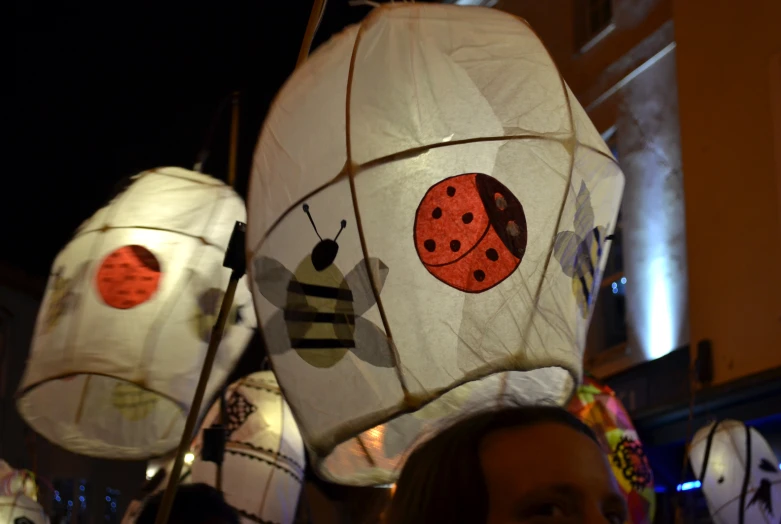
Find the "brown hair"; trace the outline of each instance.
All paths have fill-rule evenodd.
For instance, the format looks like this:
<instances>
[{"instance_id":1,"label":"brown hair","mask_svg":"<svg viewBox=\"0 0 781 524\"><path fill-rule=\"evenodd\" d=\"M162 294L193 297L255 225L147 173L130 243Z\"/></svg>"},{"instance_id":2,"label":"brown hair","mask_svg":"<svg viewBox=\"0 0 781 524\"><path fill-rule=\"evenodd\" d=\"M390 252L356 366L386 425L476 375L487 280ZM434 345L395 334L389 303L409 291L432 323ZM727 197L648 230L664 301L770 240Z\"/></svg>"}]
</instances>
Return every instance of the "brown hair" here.
<instances>
[{"instance_id":1,"label":"brown hair","mask_svg":"<svg viewBox=\"0 0 781 524\"><path fill-rule=\"evenodd\" d=\"M533 426L549 422L564 425L590 437L596 444L597 440L591 429L573 415L559 407L545 406L505 408L476 414L458 421L418 447L409 457L398 480L395 493L385 520L386 524L428 524L461 522L471 524L485 523L488 512L488 494L479 457L479 447L483 439L490 433L503 429Z\"/></svg>"}]
</instances>

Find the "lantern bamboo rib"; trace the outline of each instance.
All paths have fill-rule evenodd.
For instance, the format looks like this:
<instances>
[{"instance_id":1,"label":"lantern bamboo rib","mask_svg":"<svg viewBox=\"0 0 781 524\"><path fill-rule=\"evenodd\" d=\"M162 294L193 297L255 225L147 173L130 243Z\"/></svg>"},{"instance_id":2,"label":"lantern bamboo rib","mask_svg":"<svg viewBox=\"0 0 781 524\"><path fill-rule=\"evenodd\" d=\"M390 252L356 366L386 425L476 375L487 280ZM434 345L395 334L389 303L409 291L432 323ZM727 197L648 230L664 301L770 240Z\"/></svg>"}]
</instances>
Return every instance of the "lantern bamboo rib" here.
<instances>
[{"instance_id":1,"label":"lantern bamboo rib","mask_svg":"<svg viewBox=\"0 0 781 524\"><path fill-rule=\"evenodd\" d=\"M201 241L205 245L223 250L222 246L209 242L202 236L198 236L190 233L164 228L150 226L130 225L128 226L105 226L99 229L93 229L80 232L73 237L74 239L81 236L92 233L100 233L117 229L136 229L154 231L165 232L188 237Z\"/></svg>"},{"instance_id":2,"label":"lantern bamboo rib","mask_svg":"<svg viewBox=\"0 0 781 524\"><path fill-rule=\"evenodd\" d=\"M561 143L566 140L536 135L501 135L503 136L478 137L419 146L378 158L358 165L354 167L354 178L371 169L396 161L426 153L430 150L444 147L462 145L481 142L522 140L534 140L551 141ZM284 219L292 212L300 208L301 204L322 191L348 177L347 165L338 174L328 181L301 197L276 219L253 249L251 253L255 254L263 245L267 239ZM615 159L605 153L585 144L576 141L577 146L591 151L607 159L617 165Z\"/></svg>"},{"instance_id":3,"label":"lantern bamboo rib","mask_svg":"<svg viewBox=\"0 0 781 524\"><path fill-rule=\"evenodd\" d=\"M390 325L384 308L375 276L372 270L361 219L354 179L355 175L354 165L352 159L351 128L350 108L356 58L361 39L365 29L367 20L374 19L371 14L361 23L354 42L349 67L346 90L345 123L346 147L346 164L351 196L362 253L372 291L385 331L394 365L394 369L407 404L412 400L400 365L400 357L394 343Z\"/></svg>"},{"instance_id":4,"label":"lantern bamboo rib","mask_svg":"<svg viewBox=\"0 0 781 524\"><path fill-rule=\"evenodd\" d=\"M374 460L365 444L361 438L359 433L355 438L362 450L366 457L367 461L371 467L376 467L376 461Z\"/></svg>"}]
</instances>

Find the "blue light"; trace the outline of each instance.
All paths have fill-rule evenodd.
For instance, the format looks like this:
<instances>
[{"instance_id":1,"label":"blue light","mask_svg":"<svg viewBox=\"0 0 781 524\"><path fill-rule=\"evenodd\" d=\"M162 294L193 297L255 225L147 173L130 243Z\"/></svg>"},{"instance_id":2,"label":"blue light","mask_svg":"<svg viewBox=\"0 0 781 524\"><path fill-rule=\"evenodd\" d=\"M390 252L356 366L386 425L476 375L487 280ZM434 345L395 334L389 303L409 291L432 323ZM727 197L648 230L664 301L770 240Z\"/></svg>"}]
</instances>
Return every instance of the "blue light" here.
<instances>
[{"instance_id":1,"label":"blue light","mask_svg":"<svg viewBox=\"0 0 781 524\"><path fill-rule=\"evenodd\" d=\"M618 292L618 287L616 282L613 282L611 286L612 288L612 292L613 294L617 294Z\"/></svg>"},{"instance_id":2,"label":"blue light","mask_svg":"<svg viewBox=\"0 0 781 524\"><path fill-rule=\"evenodd\" d=\"M626 277L622 277L620 280L621 284L625 284L624 285L628 282L627 281Z\"/></svg>"},{"instance_id":3,"label":"blue light","mask_svg":"<svg viewBox=\"0 0 781 524\"><path fill-rule=\"evenodd\" d=\"M657 493L666 493L667 490L665 486L656 485L653 490Z\"/></svg>"},{"instance_id":4,"label":"blue light","mask_svg":"<svg viewBox=\"0 0 781 524\"><path fill-rule=\"evenodd\" d=\"M701 482L697 480L691 481L680 484L675 489L680 492L682 491L686 491L694 489L698 489L701 488Z\"/></svg>"},{"instance_id":5,"label":"blue light","mask_svg":"<svg viewBox=\"0 0 781 524\"><path fill-rule=\"evenodd\" d=\"M79 488L80 490L81 491L85 491L85 487L82 485L81 484Z\"/></svg>"},{"instance_id":6,"label":"blue light","mask_svg":"<svg viewBox=\"0 0 781 524\"><path fill-rule=\"evenodd\" d=\"M108 503L109 502L111 501L111 497L107 496L106 495L105 499Z\"/></svg>"},{"instance_id":7,"label":"blue light","mask_svg":"<svg viewBox=\"0 0 781 524\"><path fill-rule=\"evenodd\" d=\"M67 503L67 504L69 507L73 506L73 501L69 500Z\"/></svg>"},{"instance_id":8,"label":"blue light","mask_svg":"<svg viewBox=\"0 0 781 524\"><path fill-rule=\"evenodd\" d=\"M55 498L56 501L59 502L61 501L61 497L58 495L56 495Z\"/></svg>"},{"instance_id":9,"label":"blue light","mask_svg":"<svg viewBox=\"0 0 781 524\"><path fill-rule=\"evenodd\" d=\"M116 508L116 503L114 502L112 502L111 505L112 508Z\"/></svg>"},{"instance_id":10,"label":"blue light","mask_svg":"<svg viewBox=\"0 0 781 524\"><path fill-rule=\"evenodd\" d=\"M80 496L79 499L80 502L84 502L85 500L84 496Z\"/></svg>"}]
</instances>

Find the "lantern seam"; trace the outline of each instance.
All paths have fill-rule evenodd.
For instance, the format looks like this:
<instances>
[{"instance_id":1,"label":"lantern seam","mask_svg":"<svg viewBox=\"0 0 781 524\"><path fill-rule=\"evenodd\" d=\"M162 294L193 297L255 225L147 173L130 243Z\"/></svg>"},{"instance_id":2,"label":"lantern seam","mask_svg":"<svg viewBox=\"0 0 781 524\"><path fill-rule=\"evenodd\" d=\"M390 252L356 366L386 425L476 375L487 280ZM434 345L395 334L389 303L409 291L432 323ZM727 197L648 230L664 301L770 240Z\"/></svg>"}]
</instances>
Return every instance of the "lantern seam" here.
<instances>
[{"instance_id":1,"label":"lantern seam","mask_svg":"<svg viewBox=\"0 0 781 524\"><path fill-rule=\"evenodd\" d=\"M282 471L290 476L300 483L303 483L303 479L299 477L292 472L285 468L281 466L276 462L269 461L263 458L236 450L226 449L225 452L226 453L243 457L247 458L251 460L256 460L267 464L273 467Z\"/></svg>"},{"instance_id":2,"label":"lantern seam","mask_svg":"<svg viewBox=\"0 0 781 524\"><path fill-rule=\"evenodd\" d=\"M368 274L376 305L384 327L390 353L393 359L394 367L404 398L404 404L410 404L410 394L400 365L401 359L393 340L391 328L382 301L374 273L371 266L359 209L355 184L355 166L352 155L351 130L351 116L350 112L352 91L357 54L367 23L372 21L382 9L373 12L366 18L361 23L354 42L348 72L346 91L345 113L346 167L357 230L363 255L363 262ZM371 466L376 466L375 461L366 450L367 459Z\"/></svg>"}]
</instances>

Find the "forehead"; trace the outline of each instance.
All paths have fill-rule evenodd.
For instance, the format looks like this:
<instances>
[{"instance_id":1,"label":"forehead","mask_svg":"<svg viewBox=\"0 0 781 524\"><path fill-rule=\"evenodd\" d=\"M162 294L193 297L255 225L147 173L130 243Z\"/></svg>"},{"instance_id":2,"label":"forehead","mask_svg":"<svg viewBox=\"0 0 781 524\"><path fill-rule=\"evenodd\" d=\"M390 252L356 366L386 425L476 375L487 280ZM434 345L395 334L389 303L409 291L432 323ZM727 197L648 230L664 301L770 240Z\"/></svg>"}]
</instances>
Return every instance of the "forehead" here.
<instances>
[{"instance_id":1,"label":"forehead","mask_svg":"<svg viewBox=\"0 0 781 524\"><path fill-rule=\"evenodd\" d=\"M480 459L489 489L497 482L517 490L537 488L546 483L567 483L602 489L614 489L615 481L605 456L597 444L587 436L569 427L554 423L545 423L529 427L498 430L486 436L481 445Z\"/></svg>"}]
</instances>

